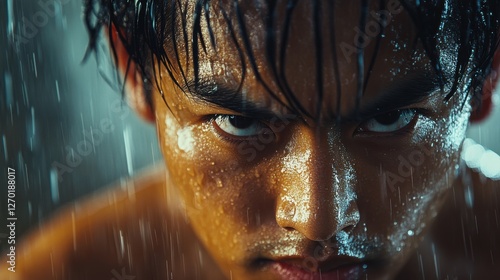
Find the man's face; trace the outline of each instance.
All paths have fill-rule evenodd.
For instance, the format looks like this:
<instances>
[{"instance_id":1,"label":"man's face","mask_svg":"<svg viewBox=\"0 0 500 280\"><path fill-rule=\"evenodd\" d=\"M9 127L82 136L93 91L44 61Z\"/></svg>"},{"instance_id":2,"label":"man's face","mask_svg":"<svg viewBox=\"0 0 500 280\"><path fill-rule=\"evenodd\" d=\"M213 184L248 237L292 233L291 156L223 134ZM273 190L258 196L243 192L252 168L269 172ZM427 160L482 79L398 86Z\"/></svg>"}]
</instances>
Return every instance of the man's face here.
<instances>
[{"instance_id":1,"label":"man's face","mask_svg":"<svg viewBox=\"0 0 500 280\"><path fill-rule=\"evenodd\" d=\"M357 46L360 9L357 1L345 1L335 6L334 33L330 27L329 4L321 2L320 36L315 36L312 1L303 1L294 9L287 44L276 49L286 48L285 63L277 65L281 78L276 79L266 55L264 7L241 5L259 76L253 72L247 54L245 78L238 93L243 70L238 48L246 52L233 9L225 7L234 28L239 47L234 42L221 8L211 10L211 22L217 48L210 46L207 23L201 26L208 52L199 52L199 76L204 85L185 94L163 73L162 85L169 110L157 91L154 96L159 139L167 166L186 207L188 217L197 234L227 275L237 279L292 279L290 275L300 275L296 267L322 273L324 278L393 276L417 246L439 209L455 178L460 148L470 113L469 105L462 108L461 92L445 103L429 61L420 44L415 45L416 31L406 13L397 1L389 1L384 13L389 16L377 54L376 50L377 22L375 14L381 8L369 6L367 22L371 27L366 38L364 77L370 76L365 92L357 105L358 73ZM309 116L289 111L290 102L279 89L285 82L285 76L288 87ZM283 38L286 5L279 3L276 18L276 38ZM186 65L187 55L181 51L180 58L188 79L194 79L192 64ZM454 60L443 53L443 67L448 71ZM376 57L373 69L367 73L372 57ZM332 34L335 34L336 61L334 57ZM318 280L319 273L303 275ZM321 87L324 100L317 101ZM323 52L318 56L318 42ZM323 79L317 79L321 68ZM268 89L278 97L270 96Z\"/></svg>"}]
</instances>

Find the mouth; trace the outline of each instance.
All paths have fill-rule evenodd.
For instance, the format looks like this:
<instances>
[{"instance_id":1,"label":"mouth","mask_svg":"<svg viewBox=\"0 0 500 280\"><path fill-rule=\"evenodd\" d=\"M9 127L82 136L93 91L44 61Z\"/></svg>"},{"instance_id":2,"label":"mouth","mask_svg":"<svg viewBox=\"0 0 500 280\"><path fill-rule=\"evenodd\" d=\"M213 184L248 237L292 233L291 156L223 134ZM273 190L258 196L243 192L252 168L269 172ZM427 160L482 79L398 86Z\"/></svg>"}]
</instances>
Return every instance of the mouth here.
<instances>
[{"instance_id":1,"label":"mouth","mask_svg":"<svg viewBox=\"0 0 500 280\"><path fill-rule=\"evenodd\" d=\"M338 280L359 279L365 269L365 265L361 264L346 264L329 271L309 271L300 267L295 266L291 264L282 262L274 262L271 266L271 268L280 279L297 280Z\"/></svg>"},{"instance_id":2,"label":"mouth","mask_svg":"<svg viewBox=\"0 0 500 280\"><path fill-rule=\"evenodd\" d=\"M282 258L275 260L261 260L264 269L275 275L277 279L298 280L341 280L360 279L368 267L368 263L359 259L353 258L336 257L322 262L317 261L312 258L302 258Z\"/></svg>"}]
</instances>

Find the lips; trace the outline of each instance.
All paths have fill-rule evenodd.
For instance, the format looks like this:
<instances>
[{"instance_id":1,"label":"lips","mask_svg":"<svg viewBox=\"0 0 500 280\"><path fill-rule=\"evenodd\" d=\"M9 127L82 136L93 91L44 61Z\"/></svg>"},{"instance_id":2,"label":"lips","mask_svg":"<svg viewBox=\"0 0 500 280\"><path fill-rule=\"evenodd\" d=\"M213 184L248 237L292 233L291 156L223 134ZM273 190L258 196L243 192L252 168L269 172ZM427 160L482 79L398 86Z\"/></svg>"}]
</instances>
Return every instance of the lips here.
<instances>
[{"instance_id":1,"label":"lips","mask_svg":"<svg viewBox=\"0 0 500 280\"><path fill-rule=\"evenodd\" d=\"M362 275L366 267L365 263L358 259L352 258L338 258L334 258L327 261L314 263L314 265L318 266L311 270L307 268L314 260L310 260L302 258L286 258L268 262L267 267L271 273L275 274L279 279L288 280L342 280L359 279Z\"/></svg>"}]
</instances>

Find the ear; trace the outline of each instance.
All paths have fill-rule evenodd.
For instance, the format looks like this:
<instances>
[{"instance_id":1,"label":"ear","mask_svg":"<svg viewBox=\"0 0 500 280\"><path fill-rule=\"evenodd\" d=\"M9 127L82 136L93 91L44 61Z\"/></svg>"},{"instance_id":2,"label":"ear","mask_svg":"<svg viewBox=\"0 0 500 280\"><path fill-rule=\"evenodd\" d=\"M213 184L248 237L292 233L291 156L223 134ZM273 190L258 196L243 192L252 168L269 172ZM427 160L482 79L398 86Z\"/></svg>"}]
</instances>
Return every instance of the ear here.
<instances>
[{"instance_id":1,"label":"ear","mask_svg":"<svg viewBox=\"0 0 500 280\"><path fill-rule=\"evenodd\" d=\"M499 81L500 73L500 50L497 49L494 56L492 64L490 73L485 80L482 91L482 96L480 104L475 104L474 109L470 117L471 123L477 123L485 120L490 114L492 110L493 105L492 100L492 96L497 87Z\"/></svg>"},{"instance_id":2,"label":"ear","mask_svg":"<svg viewBox=\"0 0 500 280\"><path fill-rule=\"evenodd\" d=\"M123 78L124 76L125 88L125 97L129 106L143 119L148 122L154 122L155 120L152 103L148 101L144 87L143 79L138 67L132 59L129 63L130 56L123 43L117 30L113 24L109 29L105 30L112 33L108 35L110 46L113 46L116 54L115 61L115 66L120 73Z\"/></svg>"}]
</instances>

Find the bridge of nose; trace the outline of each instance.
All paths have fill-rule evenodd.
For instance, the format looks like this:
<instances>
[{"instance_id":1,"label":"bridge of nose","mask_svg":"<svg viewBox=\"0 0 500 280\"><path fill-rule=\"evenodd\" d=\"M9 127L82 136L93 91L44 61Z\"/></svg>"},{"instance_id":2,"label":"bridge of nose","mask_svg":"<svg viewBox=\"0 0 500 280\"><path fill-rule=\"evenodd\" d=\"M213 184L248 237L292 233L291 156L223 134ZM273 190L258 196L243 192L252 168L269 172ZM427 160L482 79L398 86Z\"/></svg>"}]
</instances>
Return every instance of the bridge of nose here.
<instances>
[{"instance_id":1,"label":"bridge of nose","mask_svg":"<svg viewBox=\"0 0 500 280\"><path fill-rule=\"evenodd\" d=\"M354 190L355 178L355 172L346 150L341 141L339 136L330 131L320 131L304 126L297 130L287 146L285 155L281 160L281 172L284 179L277 200L276 219L279 225L285 228L297 230L312 240L324 240L328 239L344 228L355 225L360 218L356 204L356 194Z\"/></svg>"}]
</instances>

